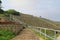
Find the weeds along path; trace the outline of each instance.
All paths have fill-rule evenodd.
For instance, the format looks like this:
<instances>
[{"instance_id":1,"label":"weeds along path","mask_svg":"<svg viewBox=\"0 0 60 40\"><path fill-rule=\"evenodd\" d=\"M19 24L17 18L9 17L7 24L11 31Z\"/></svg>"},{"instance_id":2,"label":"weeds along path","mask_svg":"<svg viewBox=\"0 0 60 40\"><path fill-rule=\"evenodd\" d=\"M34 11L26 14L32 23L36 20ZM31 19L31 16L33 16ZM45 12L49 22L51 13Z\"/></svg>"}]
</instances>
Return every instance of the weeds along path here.
<instances>
[{"instance_id":1,"label":"weeds along path","mask_svg":"<svg viewBox=\"0 0 60 40\"><path fill-rule=\"evenodd\" d=\"M10 40L44 40L38 36L33 32L29 29L24 29L19 35L12 39Z\"/></svg>"}]
</instances>

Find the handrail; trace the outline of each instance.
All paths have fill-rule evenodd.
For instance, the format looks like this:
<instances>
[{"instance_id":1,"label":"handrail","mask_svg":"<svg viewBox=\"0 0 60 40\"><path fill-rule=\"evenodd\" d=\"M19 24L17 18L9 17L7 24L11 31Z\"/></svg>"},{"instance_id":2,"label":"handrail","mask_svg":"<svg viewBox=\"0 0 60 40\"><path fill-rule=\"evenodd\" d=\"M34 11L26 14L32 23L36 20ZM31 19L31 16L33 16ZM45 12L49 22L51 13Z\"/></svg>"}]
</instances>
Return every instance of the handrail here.
<instances>
[{"instance_id":1,"label":"handrail","mask_svg":"<svg viewBox=\"0 0 60 40\"><path fill-rule=\"evenodd\" d=\"M60 32L60 30L51 29L47 28L40 27L36 27L36 28L40 28L44 29L49 30Z\"/></svg>"},{"instance_id":2,"label":"handrail","mask_svg":"<svg viewBox=\"0 0 60 40\"><path fill-rule=\"evenodd\" d=\"M36 30L34 31L38 30L36 31L39 32L49 38L53 39L55 38L53 38L48 35L44 33L39 31L40 30L34 29Z\"/></svg>"}]
</instances>

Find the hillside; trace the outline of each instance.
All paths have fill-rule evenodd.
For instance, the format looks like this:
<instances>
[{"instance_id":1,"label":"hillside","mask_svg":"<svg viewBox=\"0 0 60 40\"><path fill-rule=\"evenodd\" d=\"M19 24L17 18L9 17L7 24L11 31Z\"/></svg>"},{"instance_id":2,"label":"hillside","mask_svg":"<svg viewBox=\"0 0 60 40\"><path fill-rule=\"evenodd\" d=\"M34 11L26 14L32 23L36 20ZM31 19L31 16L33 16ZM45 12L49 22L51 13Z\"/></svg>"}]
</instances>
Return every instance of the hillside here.
<instances>
[{"instance_id":1,"label":"hillside","mask_svg":"<svg viewBox=\"0 0 60 40\"><path fill-rule=\"evenodd\" d=\"M53 21L40 17L33 16L33 15L21 14L20 16L16 16L17 18L18 19L22 21L23 22L24 22L29 25L40 27L50 28L60 30L60 26L59 28L60 25Z\"/></svg>"}]
</instances>

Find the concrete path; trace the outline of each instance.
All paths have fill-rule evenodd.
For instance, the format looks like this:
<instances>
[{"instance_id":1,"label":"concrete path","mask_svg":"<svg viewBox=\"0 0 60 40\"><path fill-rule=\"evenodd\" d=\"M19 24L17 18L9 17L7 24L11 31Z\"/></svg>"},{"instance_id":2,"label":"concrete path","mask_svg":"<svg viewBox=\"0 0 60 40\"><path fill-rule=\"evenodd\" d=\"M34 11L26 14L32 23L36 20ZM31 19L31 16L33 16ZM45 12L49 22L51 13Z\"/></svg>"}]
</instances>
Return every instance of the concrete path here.
<instances>
[{"instance_id":1,"label":"concrete path","mask_svg":"<svg viewBox=\"0 0 60 40\"><path fill-rule=\"evenodd\" d=\"M44 40L38 36L33 32L29 29L25 29L20 33L21 34L16 37L10 40Z\"/></svg>"},{"instance_id":2,"label":"concrete path","mask_svg":"<svg viewBox=\"0 0 60 40\"><path fill-rule=\"evenodd\" d=\"M57 38L57 40L60 40L60 34Z\"/></svg>"}]
</instances>

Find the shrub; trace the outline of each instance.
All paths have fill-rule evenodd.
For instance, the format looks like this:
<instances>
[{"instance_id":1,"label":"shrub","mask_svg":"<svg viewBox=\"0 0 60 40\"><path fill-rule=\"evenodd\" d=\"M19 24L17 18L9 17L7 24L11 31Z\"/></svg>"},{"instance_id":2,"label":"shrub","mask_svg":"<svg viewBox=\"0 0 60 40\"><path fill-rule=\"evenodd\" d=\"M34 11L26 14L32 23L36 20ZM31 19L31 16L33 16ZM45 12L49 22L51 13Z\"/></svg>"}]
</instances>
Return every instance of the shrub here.
<instances>
[{"instance_id":1,"label":"shrub","mask_svg":"<svg viewBox=\"0 0 60 40\"><path fill-rule=\"evenodd\" d=\"M16 35L12 32L7 30L0 30L0 40L9 40L15 36Z\"/></svg>"},{"instance_id":2,"label":"shrub","mask_svg":"<svg viewBox=\"0 0 60 40\"><path fill-rule=\"evenodd\" d=\"M3 14L4 12L1 8L0 10L0 14Z\"/></svg>"},{"instance_id":3,"label":"shrub","mask_svg":"<svg viewBox=\"0 0 60 40\"><path fill-rule=\"evenodd\" d=\"M5 12L5 13L15 15L20 15L20 13L15 10L11 9L6 11Z\"/></svg>"}]
</instances>

